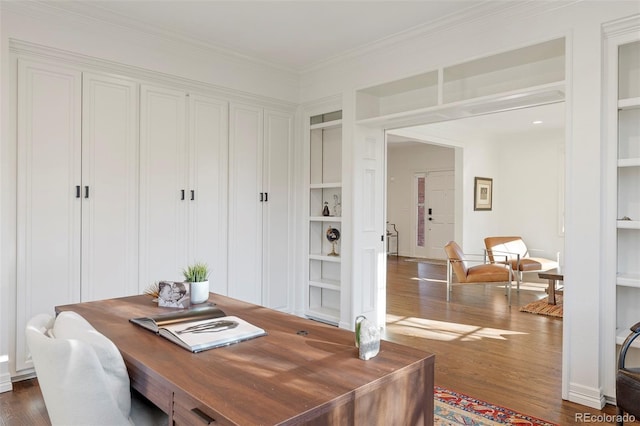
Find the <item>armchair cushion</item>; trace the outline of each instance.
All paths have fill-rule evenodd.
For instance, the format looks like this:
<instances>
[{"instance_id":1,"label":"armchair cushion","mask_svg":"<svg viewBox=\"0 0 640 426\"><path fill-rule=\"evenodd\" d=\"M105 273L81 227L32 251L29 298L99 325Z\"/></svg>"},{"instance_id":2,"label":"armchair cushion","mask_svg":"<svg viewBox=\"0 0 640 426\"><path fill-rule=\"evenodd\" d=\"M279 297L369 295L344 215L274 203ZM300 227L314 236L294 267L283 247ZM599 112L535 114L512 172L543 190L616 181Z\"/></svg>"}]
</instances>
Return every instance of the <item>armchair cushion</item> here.
<instances>
[{"instance_id":1,"label":"armchair cushion","mask_svg":"<svg viewBox=\"0 0 640 426\"><path fill-rule=\"evenodd\" d=\"M559 267L558 261L537 257L532 257L523 239L519 236L496 236L494 237L488 237L484 239L486 250L491 261L494 261L493 257L497 254L502 256L506 256L513 270L522 272L533 271L544 271Z\"/></svg>"},{"instance_id":2,"label":"armchair cushion","mask_svg":"<svg viewBox=\"0 0 640 426\"><path fill-rule=\"evenodd\" d=\"M113 390L106 386L107 376L93 347L80 340L55 337L55 318L46 314L40 314L29 321L26 330L26 337L50 419L53 425L131 425L128 412L115 402L121 398L113 394ZM129 388L126 392L130 399Z\"/></svg>"},{"instance_id":3,"label":"armchair cushion","mask_svg":"<svg viewBox=\"0 0 640 426\"><path fill-rule=\"evenodd\" d=\"M56 339L75 339L87 343L95 353L99 361L100 366L104 373L105 383L109 392L113 396L118 407L125 417L129 417L131 407L130 380L122 356L113 342L93 328L89 322L77 313L69 311L59 313L51 331Z\"/></svg>"},{"instance_id":4,"label":"armchair cushion","mask_svg":"<svg viewBox=\"0 0 640 426\"><path fill-rule=\"evenodd\" d=\"M466 282L470 283L475 282L479 283L494 282L505 282L510 281L510 271L504 265L498 264L485 264L473 266L468 269L468 273L466 277Z\"/></svg>"}]
</instances>

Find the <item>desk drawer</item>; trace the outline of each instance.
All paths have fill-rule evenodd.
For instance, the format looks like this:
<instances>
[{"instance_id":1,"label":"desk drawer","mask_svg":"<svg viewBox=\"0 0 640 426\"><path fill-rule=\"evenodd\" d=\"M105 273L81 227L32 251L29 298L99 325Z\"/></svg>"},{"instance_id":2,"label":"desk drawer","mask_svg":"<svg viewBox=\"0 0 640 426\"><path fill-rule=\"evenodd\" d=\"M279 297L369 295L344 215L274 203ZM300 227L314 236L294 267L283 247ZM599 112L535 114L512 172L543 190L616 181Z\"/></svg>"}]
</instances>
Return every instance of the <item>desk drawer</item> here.
<instances>
[{"instance_id":1,"label":"desk drawer","mask_svg":"<svg viewBox=\"0 0 640 426\"><path fill-rule=\"evenodd\" d=\"M232 425L234 424L211 408L200 403L186 394L179 392L174 393L173 416L175 426L188 426L219 425Z\"/></svg>"}]
</instances>

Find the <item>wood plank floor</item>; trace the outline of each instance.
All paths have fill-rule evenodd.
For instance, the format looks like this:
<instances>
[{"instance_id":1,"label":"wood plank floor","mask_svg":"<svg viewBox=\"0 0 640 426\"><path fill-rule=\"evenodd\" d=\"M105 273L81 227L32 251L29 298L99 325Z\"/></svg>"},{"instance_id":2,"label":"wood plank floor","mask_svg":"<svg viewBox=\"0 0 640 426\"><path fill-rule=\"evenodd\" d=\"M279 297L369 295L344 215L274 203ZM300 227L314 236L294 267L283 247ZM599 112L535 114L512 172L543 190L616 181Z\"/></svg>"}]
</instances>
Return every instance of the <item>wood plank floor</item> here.
<instances>
[{"instance_id":1,"label":"wood plank floor","mask_svg":"<svg viewBox=\"0 0 640 426\"><path fill-rule=\"evenodd\" d=\"M603 412L561 400L561 366L562 320L545 316L521 313L517 307L544 296L543 286L513 294L513 306L509 310L503 289L492 286L454 286L451 303L445 300L445 266L407 261L403 258L390 257L388 264L386 339L420 348L436 354L436 384L473 397L562 425L586 423L593 425L615 424L611 421L579 421L586 416L615 415L615 407L607 406ZM28 426L48 425L49 421L36 379L14 383L14 391L0 394L0 425Z\"/></svg>"},{"instance_id":2,"label":"wood plank floor","mask_svg":"<svg viewBox=\"0 0 640 426\"><path fill-rule=\"evenodd\" d=\"M450 302L446 302L446 266L413 262L403 258L390 257L388 263L387 286L387 318L386 339L420 348L435 354L436 385L561 425L579 424L586 414L593 416L614 415L616 408L608 405L603 412L561 400L562 319L520 312L518 307L546 296L545 284L523 285L521 292L512 292L512 306L509 310L504 288L490 285L454 285ZM588 424L616 424L603 421Z\"/></svg>"}]
</instances>

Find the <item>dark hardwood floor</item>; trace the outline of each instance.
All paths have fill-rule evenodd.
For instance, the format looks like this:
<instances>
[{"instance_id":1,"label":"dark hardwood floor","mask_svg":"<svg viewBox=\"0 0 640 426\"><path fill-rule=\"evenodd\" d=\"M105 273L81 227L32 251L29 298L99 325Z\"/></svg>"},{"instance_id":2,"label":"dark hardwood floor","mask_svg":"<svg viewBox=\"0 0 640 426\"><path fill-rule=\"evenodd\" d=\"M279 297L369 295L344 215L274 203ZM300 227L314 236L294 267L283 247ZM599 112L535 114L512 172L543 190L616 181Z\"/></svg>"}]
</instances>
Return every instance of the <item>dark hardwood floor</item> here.
<instances>
[{"instance_id":1,"label":"dark hardwood floor","mask_svg":"<svg viewBox=\"0 0 640 426\"><path fill-rule=\"evenodd\" d=\"M600 411L561 400L562 319L518 312L518 307L545 296L544 286L525 286L519 294L514 292L512 306L508 308L504 290L495 286L454 286L451 302L446 302L445 269L443 265L413 262L390 256L388 265L387 302L387 326L384 337L389 340L420 348L436 354L436 385L561 425L571 425L585 423L592 425L614 424L614 421L592 421L601 416L613 416L616 408L609 406ZM0 425L33 426L50 424L36 379L14 383L14 391L0 394Z\"/></svg>"}]
</instances>

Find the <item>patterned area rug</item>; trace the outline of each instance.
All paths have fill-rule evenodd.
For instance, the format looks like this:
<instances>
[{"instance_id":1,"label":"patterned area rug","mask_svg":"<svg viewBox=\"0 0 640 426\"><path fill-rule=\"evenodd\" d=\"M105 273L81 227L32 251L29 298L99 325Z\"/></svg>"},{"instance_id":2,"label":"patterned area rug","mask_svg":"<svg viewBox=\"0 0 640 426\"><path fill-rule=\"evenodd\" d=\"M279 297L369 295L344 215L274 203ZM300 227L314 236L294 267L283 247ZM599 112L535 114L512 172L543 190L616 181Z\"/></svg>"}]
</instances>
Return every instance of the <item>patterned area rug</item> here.
<instances>
[{"instance_id":1,"label":"patterned area rug","mask_svg":"<svg viewBox=\"0 0 640 426\"><path fill-rule=\"evenodd\" d=\"M556 294L556 305L552 305L547 303L547 297L544 298L521 307L519 310L523 312L545 315L562 318L563 316L563 302L562 295Z\"/></svg>"},{"instance_id":2,"label":"patterned area rug","mask_svg":"<svg viewBox=\"0 0 640 426\"><path fill-rule=\"evenodd\" d=\"M434 401L435 405L434 416L435 420L433 424L437 426L464 425L482 426L505 425L558 426L558 425L533 417L521 414L509 409L490 404L486 402L436 386L434 389Z\"/></svg>"}]
</instances>

